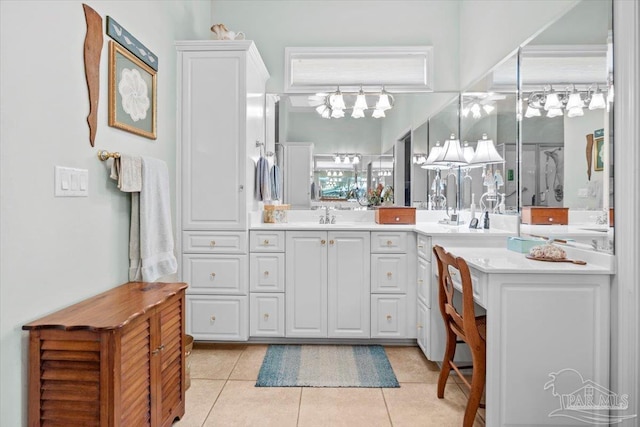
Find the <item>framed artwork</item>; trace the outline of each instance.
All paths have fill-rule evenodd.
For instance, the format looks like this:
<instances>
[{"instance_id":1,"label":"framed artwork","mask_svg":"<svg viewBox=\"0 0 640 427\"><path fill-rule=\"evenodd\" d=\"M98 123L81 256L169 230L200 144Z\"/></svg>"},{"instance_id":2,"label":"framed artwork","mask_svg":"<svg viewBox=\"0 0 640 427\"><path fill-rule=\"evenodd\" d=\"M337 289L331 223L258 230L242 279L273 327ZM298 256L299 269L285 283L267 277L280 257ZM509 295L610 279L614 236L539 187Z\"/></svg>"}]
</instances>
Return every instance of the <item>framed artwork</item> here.
<instances>
[{"instance_id":1,"label":"framed artwork","mask_svg":"<svg viewBox=\"0 0 640 427\"><path fill-rule=\"evenodd\" d=\"M157 92L156 71L117 43L109 41L109 125L132 133L152 139L156 139L157 115Z\"/></svg>"},{"instance_id":2,"label":"framed artwork","mask_svg":"<svg viewBox=\"0 0 640 427\"><path fill-rule=\"evenodd\" d=\"M598 130L594 131L594 151L595 149L594 158L595 158L594 171L603 171L604 167L604 159L605 155L604 150L604 132L603 128Z\"/></svg>"}]
</instances>

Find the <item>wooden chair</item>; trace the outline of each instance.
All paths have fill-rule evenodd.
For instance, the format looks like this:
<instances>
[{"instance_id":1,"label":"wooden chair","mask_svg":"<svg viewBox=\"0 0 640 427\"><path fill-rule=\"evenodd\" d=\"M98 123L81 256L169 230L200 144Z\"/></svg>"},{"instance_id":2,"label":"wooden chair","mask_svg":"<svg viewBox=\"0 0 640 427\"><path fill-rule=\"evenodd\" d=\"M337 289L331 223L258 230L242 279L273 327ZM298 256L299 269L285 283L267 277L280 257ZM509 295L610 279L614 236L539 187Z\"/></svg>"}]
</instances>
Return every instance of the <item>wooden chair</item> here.
<instances>
[{"instance_id":1,"label":"wooden chair","mask_svg":"<svg viewBox=\"0 0 640 427\"><path fill-rule=\"evenodd\" d=\"M445 353L439 377L437 393L438 398L443 398L445 387L452 367L470 390L469 398L464 416L463 427L472 427L478 409L481 405L480 401L484 390L486 377L486 316L475 316L472 281L468 266L464 259L453 255L444 250L441 246L435 245L433 251L438 262L439 282L439 304L446 328L447 340ZM473 367L471 385L459 370L472 366L459 366L453 361L457 343L466 342L471 351ZM454 286L452 276L459 275L462 286L462 315L458 312L454 305Z\"/></svg>"}]
</instances>

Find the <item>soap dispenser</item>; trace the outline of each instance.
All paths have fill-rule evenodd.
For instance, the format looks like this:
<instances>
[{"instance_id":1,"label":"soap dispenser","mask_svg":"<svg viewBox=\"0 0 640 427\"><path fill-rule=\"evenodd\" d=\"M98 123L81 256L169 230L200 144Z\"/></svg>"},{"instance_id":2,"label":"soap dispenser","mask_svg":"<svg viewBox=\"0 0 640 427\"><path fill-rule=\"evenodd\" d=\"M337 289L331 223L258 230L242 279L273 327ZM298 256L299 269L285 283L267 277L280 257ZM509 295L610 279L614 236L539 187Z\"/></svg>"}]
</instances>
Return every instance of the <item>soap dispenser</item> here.
<instances>
[{"instance_id":1,"label":"soap dispenser","mask_svg":"<svg viewBox=\"0 0 640 427\"><path fill-rule=\"evenodd\" d=\"M485 229L489 229L490 227L489 211L485 211L484 220L483 228Z\"/></svg>"}]
</instances>

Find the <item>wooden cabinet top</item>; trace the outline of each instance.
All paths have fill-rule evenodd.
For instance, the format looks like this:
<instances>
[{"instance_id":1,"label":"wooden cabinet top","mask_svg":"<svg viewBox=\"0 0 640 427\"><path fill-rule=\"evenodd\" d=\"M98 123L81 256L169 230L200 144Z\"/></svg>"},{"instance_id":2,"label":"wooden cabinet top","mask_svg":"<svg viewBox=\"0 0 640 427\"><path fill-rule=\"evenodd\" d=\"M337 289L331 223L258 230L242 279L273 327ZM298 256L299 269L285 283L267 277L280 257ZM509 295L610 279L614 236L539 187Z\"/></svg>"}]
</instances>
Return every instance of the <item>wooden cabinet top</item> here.
<instances>
[{"instance_id":1,"label":"wooden cabinet top","mask_svg":"<svg viewBox=\"0 0 640 427\"><path fill-rule=\"evenodd\" d=\"M48 329L101 331L118 329L124 326L134 319L160 304L187 287L187 283L165 283L129 282L39 319L22 326L24 330Z\"/></svg>"}]
</instances>

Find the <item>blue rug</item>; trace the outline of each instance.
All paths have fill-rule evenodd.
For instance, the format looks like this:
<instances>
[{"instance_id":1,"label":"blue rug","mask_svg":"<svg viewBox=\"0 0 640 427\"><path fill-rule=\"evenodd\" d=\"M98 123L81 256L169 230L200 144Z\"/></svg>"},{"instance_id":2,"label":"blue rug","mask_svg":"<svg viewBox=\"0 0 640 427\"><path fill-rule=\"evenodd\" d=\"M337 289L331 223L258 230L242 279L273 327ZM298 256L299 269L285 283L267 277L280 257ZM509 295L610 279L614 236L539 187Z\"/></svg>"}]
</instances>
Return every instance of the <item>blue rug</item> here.
<instances>
[{"instance_id":1,"label":"blue rug","mask_svg":"<svg viewBox=\"0 0 640 427\"><path fill-rule=\"evenodd\" d=\"M259 373L256 387L339 387L398 388L399 384L382 345L270 345L268 349Z\"/></svg>"}]
</instances>

